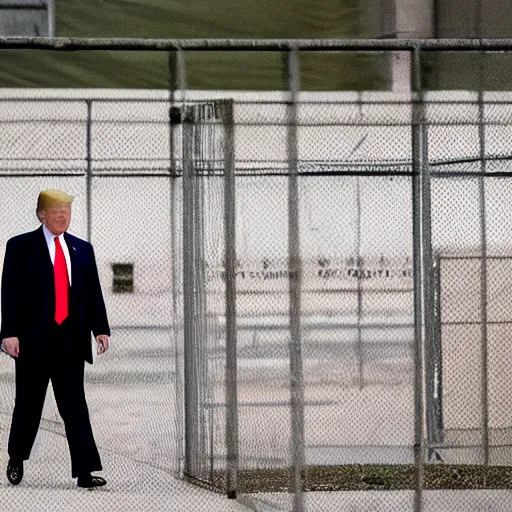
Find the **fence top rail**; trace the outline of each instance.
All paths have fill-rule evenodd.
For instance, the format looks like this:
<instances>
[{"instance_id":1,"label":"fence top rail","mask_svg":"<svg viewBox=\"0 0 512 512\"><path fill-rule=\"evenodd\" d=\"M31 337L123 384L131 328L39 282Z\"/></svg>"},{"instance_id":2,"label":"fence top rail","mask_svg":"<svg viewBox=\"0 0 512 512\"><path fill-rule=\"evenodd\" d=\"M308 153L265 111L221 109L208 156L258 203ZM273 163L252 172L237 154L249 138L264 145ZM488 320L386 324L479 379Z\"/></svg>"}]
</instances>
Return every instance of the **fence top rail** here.
<instances>
[{"instance_id":1,"label":"fence top rail","mask_svg":"<svg viewBox=\"0 0 512 512\"><path fill-rule=\"evenodd\" d=\"M279 52L292 50L311 51L383 51L390 50L412 51L416 50L437 51L512 51L512 38L498 39L312 39L161 39L115 38L21 37L0 37L0 49L33 49L67 51L80 50L139 51L273 51Z\"/></svg>"}]
</instances>

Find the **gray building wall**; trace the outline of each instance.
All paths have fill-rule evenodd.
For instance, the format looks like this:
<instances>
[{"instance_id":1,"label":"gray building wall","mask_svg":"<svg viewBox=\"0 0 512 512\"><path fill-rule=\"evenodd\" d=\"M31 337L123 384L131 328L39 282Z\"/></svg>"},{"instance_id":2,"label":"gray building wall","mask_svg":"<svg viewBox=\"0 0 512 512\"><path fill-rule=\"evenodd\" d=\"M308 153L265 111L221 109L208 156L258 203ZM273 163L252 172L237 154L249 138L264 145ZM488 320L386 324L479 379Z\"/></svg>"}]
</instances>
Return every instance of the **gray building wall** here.
<instances>
[{"instance_id":1,"label":"gray building wall","mask_svg":"<svg viewBox=\"0 0 512 512\"><path fill-rule=\"evenodd\" d=\"M365 29L368 38L512 38L512 2L508 0L364 0L367 14ZM512 90L512 55L500 54L488 54L481 59L475 59L474 54L466 54L454 52L446 53L427 53L424 57L424 84L427 89L442 90ZM387 87L399 91L409 84L408 70L410 63L395 53L388 61L388 68L384 71Z\"/></svg>"},{"instance_id":2,"label":"gray building wall","mask_svg":"<svg viewBox=\"0 0 512 512\"><path fill-rule=\"evenodd\" d=\"M0 36L49 36L49 15L48 4L52 3L45 0L0 0Z\"/></svg>"},{"instance_id":3,"label":"gray building wall","mask_svg":"<svg viewBox=\"0 0 512 512\"><path fill-rule=\"evenodd\" d=\"M512 37L512 2L508 0L436 0L436 37L443 38L452 38L465 37L476 38L480 37L491 38L501 38Z\"/></svg>"},{"instance_id":4,"label":"gray building wall","mask_svg":"<svg viewBox=\"0 0 512 512\"><path fill-rule=\"evenodd\" d=\"M361 9L362 15L357 15L360 25L358 34L363 37L376 38L491 38L512 37L512 2L508 0L360 0L356 3ZM424 59L424 81L426 89L443 90L447 89L458 90L512 90L512 55L499 54L487 55L481 60L475 59L473 54L452 53L428 53ZM55 32L55 0L0 0L0 36L26 35L33 36L52 36ZM382 88L399 92L410 88L410 64L407 53L396 53L380 56L366 65L375 72L369 79L367 70L349 86L365 90ZM362 68L362 61L337 63L334 67L350 68L350 77ZM343 78L327 89L343 87L347 80L345 73ZM19 83L28 84L24 76L19 82L8 80L4 85L11 87ZM90 86L115 86L115 84L95 84ZM268 71L270 63L262 64ZM6 67L15 65L7 62ZM347 37L353 36L347 32Z\"/></svg>"},{"instance_id":5,"label":"gray building wall","mask_svg":"<svg viewBox=\"0 0 512 512\"><path fill-rule=\"evenodd\" d=\"M432 89L512 90L512 56L501 53L487 54L480 59L474 59L474 55L458 53L435 53L430 55L425 68L426 86ZM438 38L512 38L512 2L508 0L436 0L434 23L435 30L434 35Z\"/></svg>"}]
</instances>

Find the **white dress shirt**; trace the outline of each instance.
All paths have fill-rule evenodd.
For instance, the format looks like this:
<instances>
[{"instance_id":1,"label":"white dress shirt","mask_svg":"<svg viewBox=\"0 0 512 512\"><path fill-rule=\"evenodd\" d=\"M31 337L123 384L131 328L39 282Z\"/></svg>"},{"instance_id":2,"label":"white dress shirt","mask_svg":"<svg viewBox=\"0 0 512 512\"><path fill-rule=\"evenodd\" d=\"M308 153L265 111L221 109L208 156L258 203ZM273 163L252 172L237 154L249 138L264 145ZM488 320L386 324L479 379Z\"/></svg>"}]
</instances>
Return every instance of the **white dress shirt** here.
<instances>
[{"instance_id":1,"label":"white dress shirt","mask_svg":"<svg viewBox=\"0 0 512 512\"><path fill-rule=\"evenodd\" d=\"M42 227L45 236L51 259L53 265L55 261L55 255L56 251L55 244L55 235L43 224ZM71 287L71 261L69 251L63 233L58 238L63 250L66 262L68 272L68 276Z\"/></svg>"}]
</instances>

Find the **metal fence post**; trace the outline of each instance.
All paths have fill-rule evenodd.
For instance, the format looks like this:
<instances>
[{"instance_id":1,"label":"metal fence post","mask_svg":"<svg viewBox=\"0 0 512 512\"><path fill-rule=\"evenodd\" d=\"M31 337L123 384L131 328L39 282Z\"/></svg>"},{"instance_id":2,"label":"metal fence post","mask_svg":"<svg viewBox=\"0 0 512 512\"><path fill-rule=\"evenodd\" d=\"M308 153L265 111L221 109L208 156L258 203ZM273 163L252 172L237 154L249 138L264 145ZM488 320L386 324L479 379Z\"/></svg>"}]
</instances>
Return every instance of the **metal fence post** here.
<instances>
[{"instance_id":1,"label":"metal fence post","mask_svg":"<svg viewBox=\"0 0 512 512\"><path fill-rule=\"evenodd\" d=\"M178 246L177 228L178 218L178 189L177 184L178 172L176 158L177 145L176 136L182 121L182 109L176 106L176 90L181 90L181 79L184 74L181 69L184 59L179 59L175 52L170 52L168 56L169 88L169 165L170 187L171 257L172 295L172 313L173 317L172 326L174 335L175 381L176 403L178 407L184 403L182 384L183 372L182 362L180 356L180 348L178 298L179 291ZM183 428L183 410L179 412L177 426L178 438L176 442L178 457L178 475L183 478L184 441Z\"/></svg>"},{"instance_id":2,"label":"metal fence post","mask_svg":"<svg viewBox=\"0 0 512 512\"><path fill-rule=\"evenodd\" d=\"M356 176L356 206L357 210L356 243L357 258L356 265L358 270L357 287L357 336L356 347L358 372L357 373L357 381L359 389L362 390L364 386L364 351L362 333L363 299L363 259L361 253L361 176Z\"/></svg>"},{"instance_id":3,"label":"metal fence post","mask_svg":"<svg viewBox=\"0 0 512 512\"><path fill-rule=\"evenodd\" d=\"M442 261L440 255L436 254L435 259L436 263L435 268L436 268L434 282L435 289L434 312L434 326L433 331L435 343L434 348L436 367L436 373L437 379L434 384L435 388L435 407L433 416L435 421L435 442L440 443L444 442L444 427L443 392L444 388L443 377L442 329L442 305L441 301L442 291Z\"/></svg>"},{"instance_id":4,"label":"metal fence post","mask_svg":"<svg viewBox=\"0 0 512 512\"><path fill-rule=\"evenodd\" d=\"M206 416L211 414L212 409L206 407L209 379L208 375L209 371L207 356L208 339L206 286L205 275L205 211L204 207L205 199L205 174L203 149L205 130L204 124L207 120L198 105L191 105L193 119L192 130L193 142L192 146L193 156L193 208L194 212L191 218L193 225L193 242L194 265L193 280L194 320L193 324L194 332L193 356L195 360L197 393L198 397L198 441L199 445L198 470L197 476L205 477L204 471L206 468L204 464L208 451L207 426L208 420Z\"/></svg>"},{"instance_id":5,"label":"metal fence post","mask_svg":"<svg viewBox=\"0 0 512 512\"><path fill-rule=\"evenodd\" d=\"M196 380L196 372L193 347L194 341L194 315L193 278L194 264L193 237L194 233L193 216L193 164L191 147L193 135L192 119L189 112L185 111L183 122L183 281L184 303L184 386L185 452L184 469L187 474L191 474L193 461L197 460L198 446L197 434L198 428L197 419L198 403Z\"/></svg>"},{"instance_id":6,"label":"metal fence post","mask_svg":"<svg viewBox=\"0 0 512 512\"><path fill-rule=\"evenodd\" d=\"M195 335L195 304L195 281L194 276L196 259L194 238L195 232L195 195L194 142L194 114L192 108L184 108L183 115L183 268L184 320L184 403L185 443L184 474L197 477L197 470L199 466L200 443L199 434L199 405L198 372L196 357L197 347L197 341ZM184 56L179 51L177 59L182 61L177 65L180 73L179 82L182 87L186 87Z\"/></svg>"},{"instance_id":7,"label":"metal fence post","mask_svg":"<svg viewBox=\"0 0 512 512\"><path fill-rule=\"evenodd\" d=\"M424 200L431 201L426 197L428 176L425 172L425 167L423 147L424 139L424 120L420 49L416 48L413 52L412 60L413 94L412 154L413 172L412 202L413 210L414 295L414 391L415 413L414 451L415 469L415 483L414 512L421 512L423 507L424 453L424 425L423 374L423 342L424 300L429 292L425 293L425 274L429 272L425 267L428 262L425 258L424 249L424 241L425 229L430 222L430 209L425 209Z\"/></svg>"},{"instance_id":8,"label":"metal fence post","mask_svg":"<svg viewBox=\"0 0 512 512\"><path fill-rule=\"evenodd\" d=\"M87 232L87 240L91 243L92 235L92 100L86 100L87 112L86 139L86 198Z\"/></svg>"},{"instance_id":9,"label":"metal fence post","mask_svg":"<svg viewBox=\"0 0 512 512\"><path fill-rule=\"evenodd\" d=\"M233 100L223 104L223 112L225 132L224 145L225 178L224 183L225 259L226 291L226 427L227 469L227 496L231 499L236 498L237 488L238 458L238 406L237 383L237 335L236 302L236 212L234 138Z\"/></svg>"},{"instance_id":10,"label":"metal fence post","mask_svg":"<svg viewBox=\"0 0 512 512\"><path fill-rule=\"evenodd\" d=\"M300 75L298 55L297 50L291 49L286 54L287 84L290 94L290 98L287 108L287 146L289 171L288 186L288 238L289 296L291 394L291 437L292 459L291 489L294 494L293 503L293 512L300 512L304 510L303 492L304 484L305 452L303 369L301 339L301 299L302 267L300 251L299 226L298 158L297 95L300 89Z\"/></svg>"},{"instance_id":11,"label":"metal fence post","mask_svg":"<svg viewBox=\"0 0 512 512\"><path fill-rule=\"evenodd\" d=\"M481 402L483 461L485 466L489 466L489 401L488 397L489 393L488 384L488 331L487 327L488 317L487 290L488 286L487 273L487 261L486 202L485 183L486 163L485 118L485 108L483 100L484 60L485 55L482 51L479 55L480 59L478 99L479 119L479 139L480 175L478 180L479 186L479 203L481 219L480 226L481 264L481 371Z\"/></svg>"},{"instance_id":12,"label":"metal fence post","mask_svg":"<svg viewBox=\"0 0 512 512\"><path fill-rule=\"evenodd\" d=\"M442 331L441 282L442 276L441 267L442 257L437 253L433 258L434 263L432 267L431 292L432 299L430 312L432 317L431 330L431 336L425 348L426 396L426 416L428 459L430 461L434 457L440 460L437 450L444 439L443 410L443 373L442 350Z\"/></svg>"},{"instance_id":13,"label":"metal fence post","mask_svg":"<svg viewBox=\"0 0 512 512\"><path fill-rule=\"evenodd\" d=\"M56 37L56 11L55 0L47 0L47 13L48 33L48 37Z\"/></svg>"}]
</instances>

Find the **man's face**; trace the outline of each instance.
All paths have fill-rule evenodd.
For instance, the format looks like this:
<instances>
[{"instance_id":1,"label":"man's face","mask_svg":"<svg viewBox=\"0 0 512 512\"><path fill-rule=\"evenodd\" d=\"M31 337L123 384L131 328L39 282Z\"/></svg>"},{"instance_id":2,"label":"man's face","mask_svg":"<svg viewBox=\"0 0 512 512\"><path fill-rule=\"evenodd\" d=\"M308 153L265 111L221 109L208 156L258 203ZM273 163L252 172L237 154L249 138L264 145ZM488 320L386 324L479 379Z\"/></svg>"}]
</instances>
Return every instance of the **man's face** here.
<instances>
[{"instance_id":1,"label":"man's face","mask_svg":"<svg viewBox=\"0 0 512 512\"><path fill-rule=\"evenodd\" d=\"M40 210L40 217L45 225L55 236L59 236L67 230L69 226L71 217L71 205L62 205L58 206L50 207L45 210Z\"/></svg>"}]
</instances>

